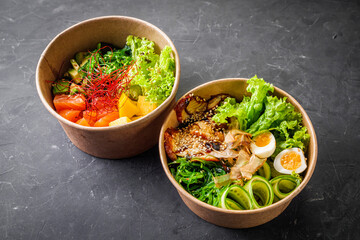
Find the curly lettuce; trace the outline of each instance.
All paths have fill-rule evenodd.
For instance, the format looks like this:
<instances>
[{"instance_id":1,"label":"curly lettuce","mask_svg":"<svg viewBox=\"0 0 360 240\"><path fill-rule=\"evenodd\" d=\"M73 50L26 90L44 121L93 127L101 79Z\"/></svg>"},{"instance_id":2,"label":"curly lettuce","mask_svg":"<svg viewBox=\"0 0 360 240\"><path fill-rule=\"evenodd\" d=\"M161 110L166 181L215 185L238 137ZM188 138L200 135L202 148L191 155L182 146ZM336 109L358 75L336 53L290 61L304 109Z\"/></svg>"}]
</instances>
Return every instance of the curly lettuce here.
<instances>
[{"instance_id":1,"label":"curly lettuce","mask_svg":"<svg viewBox=\"0 0 360 240\"><path fill-rule=\"evenodd\" d=\"M175 62L172 56L172 50L170 46L165 46L159 55L155 53L154 42L150 41L145 38L140 38L129 35L126 44L130 47L132 52L132 57L135 62L135 66L132 71L133 77L132 84L137 84L141 86L144 94L149 101L159 104L161 104L171 93L175 79L174 75L175 69Z\"/></svg>"},{"instance_id":2,"label":"curly lettuce","mask_svg":"<svg viewBox=\"0 0 360 240\"><path fill-rule=\"evenodd\" d=\"M244 105L247 115L247 125L248 127L252 124L258 119L262 112L264 107L264 100L268 94L268 92L273 92L274 88L272 84L268 83L265 82L263 78L259 78L258 79L256 75L255 76L247 81L248 84L247 89L248 92L252 93L250 100Z\"/></svg>"},{"instance_id":3,"label":"curly lettuce","mask_svg":"<svg viewBox=\"0 0 360 240\"><path fill-rule=\"evenodd\" d=\"M216 110L217 113L212 117L212 120L218 123L228 123L228 120L233 117L237 117L236 118L239 124L239 128L242 130L246 127L247 121L246 119L247 115L246 111L244 107L244 101L240 103L237 103L235 98L227 97L224 101ZM246 103L247 100L244 99Z\"/></svg>"},{"instance_id":4,"label":"curly lettuce","mask_svg":"<svg viewBox=\"0 0 360 240\"><path fill-rule=\"evenodd\" d=\"M305 152L310 138L306 127L302 125L302 117L301 113L295 111L295 107L291 103L287 102L285 97L280 99L275 96L269 96L268 93L274 91L273 85L265 82L262 78L258 78L255 76L247 81L248 84L247 91L251 93L250 97L245 96L241 102L237 103L235 98L230 98L225 99L221 106L216 109L216 113L212 118L212 120L218 123L229 123L229 121L235 118L239 124L235 125L240 129L250 133L255 136L265 131L272 131L275 137L277 144L273 157L283 150L289 148L297 147L301 149Z\"/></svg>"},{"instance_id":5,"label":"curly lettuce","mask_svg":"<svg viewBox=\"0 0 360 240\"><path fill-rule=\"evenodd\" d=\"M155 67L151 70L150 75L151 79L150 80L151 87L147 89L146 96L154 102L158 103L162 103L171 93L174 83L175 79L174 75L175 69L175 61L171 56L172 50L169 46L165 46L160 55L159 61L156 63Z\"/></svg>"},{"instance_id":6,"label":"curly lettuce","mask_svg":"<svg viewBox=\"0 0 360 240\"><path fill-rule=\"evenodd\" d=\"M228 122L227 118L236 117L239 123L240 129L244 130L258 119L263 110L264 106L264 101L269 91L273 92L274 88L272 84L265 82L262 78L258 78L255 74L255 76L247 81L247 91L252 93L251 97L244 97L241 103L237 103L235 98L231 99L226 99L222 105L216 109L216 113L213 118L214 121L218 123L226 123Z\"/></svg>"},{"instance_id":7,"label":"curly lettuce","mask_svg":"<svg viewBox=\"0 0 360 240\"><path fill-rule=\"evenodd\" d=\"M294 106L286 101L286 97L280 99L275 96L268 96L265 100L265 110L263 114L247 129L248 132L254 134L259 131L269 129L272 127L279 126L283 120L289 120L287 121L298 120L302 118L300 113L294 111Z\"/></svg>"},{"instance_id":8,"label":"curly lettuce","mask_svg":"<svg viewBox=\"0 0 360 240\"><path fill-rule=\"evenodd\" d=\"M278 131L280 132L274 134L274 135L276 139L276 147L275 151L272 156L273 158L279 153L284 150L289 148L293 148L297 147L301 149L305 152L307 151L307 147L310 140L310 136L307 132L307 128L299 123L296 123L296 127L294 129L290 129L290 134L288 131L288 134L284 134L284 129L279 129L277 128L273 129Z\"/></svg>"},{"instance_id":9,"label":"curly lettuce","mask_svg":"<svg viewBox=\"0 0 360 240\"><path fill-rule=\"evenodd\" d=\"M290 103L287 102L285 97L280 99L275 96L268 96L265 100L265 110L263 114L259 117L257 121L252 124L246 131L255 135L266 130L273 132L276 140L276 149L273 155L273 157L283 150L289 148L297 147L301 149L305 152L306 150L305 148L308 144L310 137L305 126L302 126L302 117L301 113L295 111L295 107Z\"/></svg>"}]
</instances>

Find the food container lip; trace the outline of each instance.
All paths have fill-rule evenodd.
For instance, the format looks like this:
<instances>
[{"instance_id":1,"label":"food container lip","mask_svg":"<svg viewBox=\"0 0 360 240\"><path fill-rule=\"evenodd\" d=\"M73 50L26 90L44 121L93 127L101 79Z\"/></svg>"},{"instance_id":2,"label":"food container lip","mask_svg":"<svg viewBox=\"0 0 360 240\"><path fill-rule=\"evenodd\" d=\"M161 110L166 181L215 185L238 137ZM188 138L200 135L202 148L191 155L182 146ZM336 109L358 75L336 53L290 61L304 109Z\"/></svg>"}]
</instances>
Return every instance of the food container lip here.
<instances>
[{"instance_id":1,"label":"food container lip","mask_svg":"<svg viewBox=\"0 0 360 240\"><path fill-rule=\"evenodd\" d=\"M36 85L37 91L42 103L49 112L59 121L63 123L72 127L88 131L111 131L115 129L124 129L131 128L137 125L141 124L142 121L148 120L156 117L161 110L165 109L168 104L174 99L178 89L180 78L180 60L179 55L176 48L174 44L171 40L161 29L150 23L146 21L136 18L127 16L115 15L111 15L107 16L103 16L87 19L71 26L67 28L55 36L50 42L41 54L37 64L36 73ZM61 35L65 34L69 30L77 28L84 24L96 21L103 20L110 20L113 19L117 19L121 20L123 19L130 20L144 24L149 27L160 33L166 40L169 44L172 50L174 56L175 64L175 79L173 87L171 93L164 102L161 103L155 110L144 116L140 118L129 123L123 125L102 127L93 127L83 126L70 121L64 118L57 113L47 102L44 97L40 88L40 82L39 78L40 64L42 61L46 61L45 55L50 47L55 42L59 39Z\"/></svg>"},{"instance_id":2,"label":"food container lip","mask_svg":"<svg viewBox=\"0 0 360 240\"><path fill-rule=\"evenodd\" d=\"M286 92L278 87L274 86L274 90L282 95L287 97L291 99L297 110L302 112L303 117L303 121L308 123L309 127L308 132L310 135L310 143L313 148L313 155L308 157L313 159L310 168L309 165L304 178L298 187L290 194L283 199L279 201L268 206L256 209L246 210L233 210L225 209L211 205L201 201L193 196L183 188L181 186L175 179L171 173L167 164L167 157L165 151L163 142L164 142L165 125L169 120L171 113L169 113L164 122L160 132L159 141L159 149L162 166L168 178L179 193L185 195L197 204L216 212L226 213L234 215L253 214L273 209L278 207L286 202L290 201L301 192L309 181L314 171L316 165L318 153L317 140L316 134L311 121L309 117L301 105L297 101L296 99ZM212 81L202 84L190 90L182 96L181 96L177 102L184 97L189 94L208 85L216 84L216 83L228 81L247 81L247 78L225 78L221 79L213 80Z\"/></svg>"}]
</instances>

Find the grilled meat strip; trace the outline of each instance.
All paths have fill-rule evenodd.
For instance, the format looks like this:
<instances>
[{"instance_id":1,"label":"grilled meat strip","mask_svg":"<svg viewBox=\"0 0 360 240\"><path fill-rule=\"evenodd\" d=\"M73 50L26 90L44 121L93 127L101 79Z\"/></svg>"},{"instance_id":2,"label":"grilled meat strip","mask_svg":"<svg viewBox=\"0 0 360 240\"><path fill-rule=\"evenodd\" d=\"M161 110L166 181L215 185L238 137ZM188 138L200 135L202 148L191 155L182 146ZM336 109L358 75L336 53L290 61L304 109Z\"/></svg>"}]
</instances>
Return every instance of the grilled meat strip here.
<instances>
[{"instance_id":1,"label":"grilled meat strip","mask_svg":"<svg viewBox=\"0 0 360 240\"><path fill-rule=\"evenodd\" d=\"M225 145L223 144L224 138L223 130L217 128L216 124L212 121L208 119L191 123L186 127L179 129L170 128L166 130L165 135L165 149L168 156L171 160L176 160L176 156L191 158L195 157L207 160L220 161L217 158L212 156L213 151L220 151L225 149Z\"/></svg>"}]
</instances>

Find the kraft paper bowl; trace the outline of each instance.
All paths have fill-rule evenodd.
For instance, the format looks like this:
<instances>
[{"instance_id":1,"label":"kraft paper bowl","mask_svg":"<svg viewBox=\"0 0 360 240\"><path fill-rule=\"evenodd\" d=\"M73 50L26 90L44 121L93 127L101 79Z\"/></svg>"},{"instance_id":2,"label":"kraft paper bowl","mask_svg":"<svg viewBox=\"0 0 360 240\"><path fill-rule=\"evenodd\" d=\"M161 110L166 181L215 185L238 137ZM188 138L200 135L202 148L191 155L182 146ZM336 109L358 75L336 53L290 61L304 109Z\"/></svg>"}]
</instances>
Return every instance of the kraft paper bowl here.
<instances>
[{"instance_id":1,"label":"kraft paper bowl","mask_svg":"<svg viewBox=\"0 0 360 240\"><path fill-rule=\"evenodd\" d=\"M294 98L284 91L275 87L273 95L280 97L287 97L287 101L293 104L297 111L301 112L303 116L303 123L307 128L310 135L310 142L307 154L306 154L308 166L303 180L299 186L287 197L269 206L263 208L252 210L228 210L212 206L197 199L180 186L180 184L175 180L170 171L168 165L168 161L164 147L164 134L167 128L172 127L177 127L178 123L174 109L170 112L163 125L160 133L159 142L159 146L160 156L163 168L168 178L178 192L184 203L188 206L190 210L203 219L211 223L221 226L231 228L249 228L263 224L273 219L283 212L288 206L293 198L301 192L309 181L312 175L316 165L318 149L316 135L310 119L303 108ZM191 90L184 96L190 93L204 97L205 99L209 99L211 95L226 93L236 98L240 101L244 95L250 96L246 91L246 79L233 78L222 79L206 83Z\"/></svg>"},{"instance_id":2,"label":"kraft paper bowl","mask_svg":"<svg viewBox=\"0 0 360 240\"><path fill-rule=\"evenodd\" d=\"M71 141L76 146L81 150L96 157L114 159L130 157L141 153L153 147L157 142L161 126L165 117L175 104L175 96L178 88L180 76L180 63L177 51L173 43L167 35L154 25L136 18L121 16L107 16L90 19L79 23L65 30L58 35L51 41L42 54L39 60L36 72L36 84L38 93L42 102L47 110L57 119ZM134 35L140 37L145 37L150 40L155 42L155 49L158 54L167 44L172 48L176 66L175 77L175 82L170 96L155 110L144 117L130 123L118 126L94 128L82 126L69 121L60 116L55 110L52 102L53 98L51 91L51 81L53 81L63 74L70 66L69 60L74 57L74 54L80 51L94 50L99 42L104 42L113 44L119 47L125 46L127 35Z\"/></svg>"}]
</instances>

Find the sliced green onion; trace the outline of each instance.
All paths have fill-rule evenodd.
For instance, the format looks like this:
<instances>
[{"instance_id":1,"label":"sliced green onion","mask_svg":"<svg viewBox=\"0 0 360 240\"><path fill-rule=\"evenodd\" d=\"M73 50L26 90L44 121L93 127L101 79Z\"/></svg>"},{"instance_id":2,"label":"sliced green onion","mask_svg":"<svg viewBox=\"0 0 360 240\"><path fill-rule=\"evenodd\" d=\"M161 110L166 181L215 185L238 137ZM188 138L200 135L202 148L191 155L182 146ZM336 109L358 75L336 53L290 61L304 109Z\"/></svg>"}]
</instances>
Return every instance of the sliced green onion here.
<instances>
[{"instance_id":1,"label":"sliced green onion","mask_svg":"<svg viewBox=\"0 0 360 240\"><path fill-rule=\"evenodd\" d=\"M271 205L273 203L274 197L274 193L271 185L268 180L263 177L259 176L254 176L245 184L244 189L247 190L253 203L254 208L259 208Z\"/></svg>"},{"instance_id":2,"label":"sliced green onion","mask_svg":"<svg viewBox=\"0 0 360 240\"><path fill-rule=\"evenodd\" d=\"M297 177L295 177L291 175L282 175L272 179L270 182L272 186L274 193L277 197L277 198L282 199L289 195L290 194L300 185L301 181L301 179Z\"/></svg>"}]
</instances>

